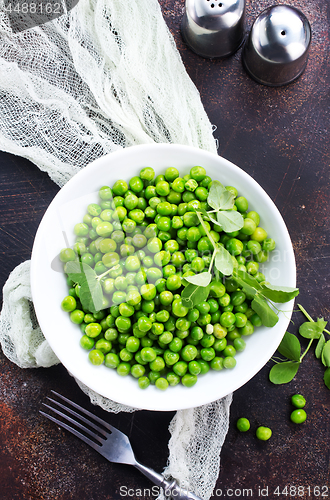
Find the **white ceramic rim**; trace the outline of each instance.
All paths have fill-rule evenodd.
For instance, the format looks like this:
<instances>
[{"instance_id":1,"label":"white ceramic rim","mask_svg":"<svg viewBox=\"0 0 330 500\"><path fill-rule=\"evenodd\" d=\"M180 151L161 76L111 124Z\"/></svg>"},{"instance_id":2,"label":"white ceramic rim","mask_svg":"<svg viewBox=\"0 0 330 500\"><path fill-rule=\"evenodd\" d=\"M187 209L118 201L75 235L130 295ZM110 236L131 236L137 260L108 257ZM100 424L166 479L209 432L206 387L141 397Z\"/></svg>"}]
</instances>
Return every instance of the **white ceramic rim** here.
<instances>
[{"instance_id":1,"label":"white ceramic rim","mask_svg":"<svg viewBox=\"0 0 330 500\"><path fill-rule=\"evenodd\" d=\"M163 392L152 386L142 391L132 377L120 377L115 371L102 366L93 366L88 360L86 351L79 347L80 328L70 322L69 315L61 310L60 304L67 291L64 275L51 269L52 260L66 244L63 240L63 226L69 223L73 239L73 226L70 217L63 216L63 208L78 207L75 223L79 221L79 209L82 217L86 210L87 204L81 201L97 202L97 191L103 184L110 184L118 178L129 179L145 166L152 166L157 174L164 171L167 166L176 166L183 175L194 165L202 165L213 179L218 179L226 185L235 185L241 195L246 196L250 204L249 209L256 209L261 215L261 222L277 242L276 257L268 266L270 270L278 270L272 277L272 283L296 287L296 271L294 254L289 234L281 215L273 202L257 182L239 167L218 155L187 146L168 144L151 144L134 146L108 154L91 163L73 177L57 194L46 211L38 229L33 246L31 265L31 286L34 305L40 327L51 348L70 374L91 389L106 398L134 408L158 411L170 411L203 405L223 397L244 385L266 364L277 348L288 326L292 312L294 301L278 306L281 311L277 325L271 329L264 327L258 328L251 337L246 338L247 346L244 352L237 354L237 365L234 370L211 371L200 378L194 387L188 388L178 385ZM79 195L74 195L78 189ZM48 291L45 295L45 286Z\"/></svg>"}]
</instances>

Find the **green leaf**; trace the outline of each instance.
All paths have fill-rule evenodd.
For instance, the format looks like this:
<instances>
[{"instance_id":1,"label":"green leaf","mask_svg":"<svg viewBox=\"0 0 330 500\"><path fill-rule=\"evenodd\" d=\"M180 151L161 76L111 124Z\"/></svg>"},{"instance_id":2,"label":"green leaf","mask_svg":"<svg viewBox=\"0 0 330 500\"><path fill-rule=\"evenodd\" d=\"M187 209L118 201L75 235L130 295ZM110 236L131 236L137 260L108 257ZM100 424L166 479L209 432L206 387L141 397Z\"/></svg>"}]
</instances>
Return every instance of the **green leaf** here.
<instances>
[{"instance_id":1,"label":"green leaf","mask_svg":"<svg viewBox=\"0 0 330 500\"><path fill-rule=\"evenodd\" d=\"M86 264L81 262L73 261L67 263L66 269L69 279L80 285L80 289L79 298L84 309L94 313L101 310L103 306L103 294L101 285L94 270Z\"/></svg>"},{"instance_id":2,"label":"green leaf","mask_svg":"<svg viewBox=\"0 0 330 500\"><path fill-rule=\"evenodd\" d=\"M188 284L188 286L183 290L181 294L182 302L185 307L192 308L197 304L206 300L209 294L210 285L203 287L196 285L192 284Z\"/></svg>"},{"instance_id":3,"label":"green leaf","mask_svg":"<svg viewBox=\"0 0 330 500\"><path fill-rule=\"evenodd\" d=\"M246 295L249 300L252 300L255 295L256 295L257 291L261 289L260 285L255 278L244 271L240 271L236 269L234 269L233 273L233 277L234 279L242 290Z\"/></svg>"},{"instance_id":4,"label":"green leaf","mask_svg":"<svg viewBox=\"0 0 330 500\"><path fill-rule=\"evenodd\" d=\"M318 318L316 322L316 323L319 327L321 332L323 332L324 331L327 324L327 320L326 322L323 318Z\"/></svg>"},{"instance_id":5,"label":"green leaf","mask_svg":"<svg viewBox=\"0 0 330 500\"><path fill-rule=\"evenodd\" d=\"M298 339L295 335L291 334L288 332L286 332L278 348L279 353L282 355L289 359L289 360L298 361L300 360L301 348L300 343Z\"/></svg>"},{"instance_id":6,"label":"green leaf","mask_svg":"<svg viewBox=\"0 0 330 500\"><path fill-rule=\"evenodd\" d=\"M271 308L268 304L265 299L258 295L255 296L251 303L251 307L260 317L264 326L271 327L275 326L279 319L276 313Z\"/></svg>"},{"instance_id":7,"label":"green leaf","mask_svg":"<svg viewBox=\"0 0 330 500\"><path fill-rule=\"evenodd\" d=\"M321 360L325 367L326 366L328 369L330 366L330 340L328 340L325 344L322 351L321 356Z\"/></svg>"},{"instance_id":8,"label":"green leaf","mask_svg":"<svg viewBox=\"0 0 330 500\"><path fill-rule=\"evenodd\" d=\"M303 323L299 328L299 332L302 337L310 339L319 339L327 323L321 320L317 320L317 322L310 322L308 321Z\"/></svg>"},{"instance_id":9,"label":"green leaf","mask_svg":"<svg viewBox=\"0 0 330 500\"><path fill-rule=\"evenodd\" d=\"M214 224L219 225L217 226L221 227L221 225L215 218L211 216L211 213L208 213L208 217L210 221Z\"/></svg>"},{"instance_id":10,"label":"green leaf","mask_svg":"<svg viewBox=\"0 0 330 500\"><path fill-rule=\"evenodd\" d=\"M223 210L229 210L233 208L234 204L235 197L233 193L232 193L226 189L224 189L220 196L220 209Z\"/></svg>"},{"instance_id":11,"label":"green leaf","mask_svg":"<svg viewBox=\"0 0 330 500\"><path fill-rule=\"evenodd\" d=\"M189 276L185 277L185 280L190 283L203 287L204 287L210 284L212 278L212 274L209 272L203 272L193 276Z\"/></svg>"},{"instance_id":12,"label":"green leaf","mask_svg":"<svg viewBox=\"0 0 330 500\"><path fill-rule=\"evenodd\" d=\"M217 214L217 220L219 224L224 231L228 233L240 230L244 224L244 220L240 212L233 210L220 210Z\"/></svg>"},{"instance_id":13,"label":"green leaf","mask_svg":"<svg viewBox=\"0 0 330 500\"><path fill-rule=\"evenodd\" d=\"M265 297L274 302L279 303L283 303L287 302L291 300L299 294L299 289L290 287L272 285L268 283L262 283L262 293Z\"/></svg>"},{"instance_id":14,"label":"green leaf","mask_svg":"<svg viewBox=\"0 0 330 500\"><path fill-rule=\"evenodd\" d=\"M330 389L330 368L328 368L325 370L324 377L324 382L328 389Z\"/></svg>"},{"instance_id":15,"label":"green leaf","mask_svg":"<svg viewBox=\"0 0 330 500\"><path fill-rule=\"evenodd\" d=\"M221 194L225 191L227 191L220 181L214 180L211 185L209 192L208 199L207 197L207 202L209 206L216 210L220 210L220 204Z\"/></svg>"},{"instance_id":16,"label":"green leaf","mask_svg":"<svg viewBox=\"0 0 330 500\"><path fill-rule=\"evenodd\" d=\"M291 361L280 363L274 365L271 369L269 374L269 378L272 383L277 384L285 384L291 382L294 377L299 369L300 363Z\"/></svg>"},{"instance_id":17,"label":"green leaf","mask_svg":"<svg viewBox=\"0 0 330 500\"><path fill-rule=\"evenodd\" d=\"M321 357L322 351L324 347L326 340L325 342L325 337L322 332L315 349L315 355L317 359L320 359Z\"/></svg>"},{"instance_id":18,"label":"green leaf","mask_svg":"<svg viewBox=\"0 0 330 500\"><path fill-rule=\"evenodd\" d=\"M235 273L239 278L249 285L257 290L261 290L261 285L256 279L256 278L245 271L241 270L237 270Z\"/></svg>"},{"instance_id":19,"label":"green leaf","mask_svg":"<svg viewBox=\"0 0 330 500\"><path fill-rule=\"evenodd\" d=\"M231 254L224 248L224 246L219 245L216 251L215 260L215 266L222 274L226 276L230 276L233 272L234 267L233 266L233 262Z\"/></svg>"}]
</instances>

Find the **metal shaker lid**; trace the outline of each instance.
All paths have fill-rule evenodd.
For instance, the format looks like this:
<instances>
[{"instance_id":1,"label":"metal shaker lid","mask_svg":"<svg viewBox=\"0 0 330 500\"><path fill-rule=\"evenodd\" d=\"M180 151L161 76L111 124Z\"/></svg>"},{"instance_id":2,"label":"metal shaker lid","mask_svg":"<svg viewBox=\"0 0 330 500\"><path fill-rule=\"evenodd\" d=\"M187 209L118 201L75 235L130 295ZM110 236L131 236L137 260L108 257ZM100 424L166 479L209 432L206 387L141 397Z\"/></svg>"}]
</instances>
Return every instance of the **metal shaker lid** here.
<instances>
[{"instance_id":1,"label":"metal shaker lid","mask_svg":"<svg viewBox=\"0 0 330 500\"><path fill-rule=\"evenodd\" d=\"M245 5L245 0L186 0L185 10L181 25L182 36L189 47L198 54L204 57L225 57L235 52L239 47L243 41L244 29Z\"/></svg>"},{"instance_id":2,"label":"metal shaker lid","mask_svg":"<svg viewBox=\"0 0 330 500\"><path fill-rule=\"evenodd\" d=\"M265 9L255 21L243 50L242 56L244 67L251 77L260 83L272 86L280 86L291 82L301 75L306 66L311 39L311 27L305 15L294 7L283 5L278 5Z\"/></svg>"}]
</instances>

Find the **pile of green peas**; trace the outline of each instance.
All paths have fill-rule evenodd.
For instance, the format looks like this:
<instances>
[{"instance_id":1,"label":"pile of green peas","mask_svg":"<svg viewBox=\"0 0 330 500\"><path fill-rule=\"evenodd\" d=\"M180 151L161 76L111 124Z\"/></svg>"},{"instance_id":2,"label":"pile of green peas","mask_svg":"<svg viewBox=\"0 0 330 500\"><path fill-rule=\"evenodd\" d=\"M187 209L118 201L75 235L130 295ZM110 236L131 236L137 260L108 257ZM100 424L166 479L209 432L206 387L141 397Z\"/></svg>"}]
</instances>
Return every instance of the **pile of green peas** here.
<instances>
[{"instance_id":1,"label":"pile of green peas","mask_svg":"<svg viewBox=\"0 0 330 500\"><path fill-rule=\"evenodd\" d=\"M69 312L71 321L80 326L82 333L79 345L88 352L90 363L115 369L120 376L132 375L143 389L152 384L162 391L180 383L187 387L195 385L198 376L211 370L233 369L236 364L235 354L245 349L245 337L251 335L256 327L261 326L261 318L251 309L249 300L233 279L220 276L219 281L214 277L207 300L190 309L184 306L181 299L184 278L207 270L210 264L213 247L194 210L201 208L210 211L207 200L212 181L202 166L194 166L187 175L180 177L179 171L173 167L166 168L165 173L157 176L151 167L146 167L128 181L118 179L112 187L104 186L99 190L99 202L90 204L82 221L74 226L76 241L73 248L65 248L60 253L60 260L65 263L78 260L92 267L100 278L104 296L102 309L94 314L83 308L79 299L79 286L68 279L69 293L62 301L62 309ZM214 241L224 246L233 255L238 268L251 274L260 282L266 279L259 269L259 264L267 261L269 252L275 248L275 242L259 224L260 218L257 212L248 210L248 200L239 195L235 187L226 186L235 196L235 209L242 213L245 223L240 231L225 234L218 225L204 221Z\"/></svg>"}]
</instances>

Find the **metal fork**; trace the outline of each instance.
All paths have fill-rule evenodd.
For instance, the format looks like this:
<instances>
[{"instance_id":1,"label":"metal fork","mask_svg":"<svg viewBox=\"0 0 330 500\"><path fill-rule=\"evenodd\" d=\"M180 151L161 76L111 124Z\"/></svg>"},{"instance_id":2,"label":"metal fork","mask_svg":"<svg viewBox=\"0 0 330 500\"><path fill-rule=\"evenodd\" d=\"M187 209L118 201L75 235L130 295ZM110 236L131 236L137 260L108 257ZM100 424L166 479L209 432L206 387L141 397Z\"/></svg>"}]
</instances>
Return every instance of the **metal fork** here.
<instances>
[{"instance_id":1,"label":"metal fork","mask_svg":"<svg viewBox=\"0 0 330 500\"><path fill-rule=\"evenodd\" d=\"M169 481L160 474L138 462L135 457L128 437L123 433L108 423L72 401L54 391L50 391L56 396L63 401L67 403L68 406L51 398L47 398L55 407L42 403L47 408L61 417L68 423L62 421L47 413L40 411L41 414L67 430L90 446L104 457L111 462L133 465L135 467L155 484L164 490L166 496L171 496L178 500L202 500L193 493L181 488L175 480ZM87 418L73 409L75 409L90 418ZM63 412L59 410L61 409L70 414L70 416ZM73 424L76 427L73 427L67 423ZM83 435L77 428L84 432Z\"/></svg>"}]
</instances>

